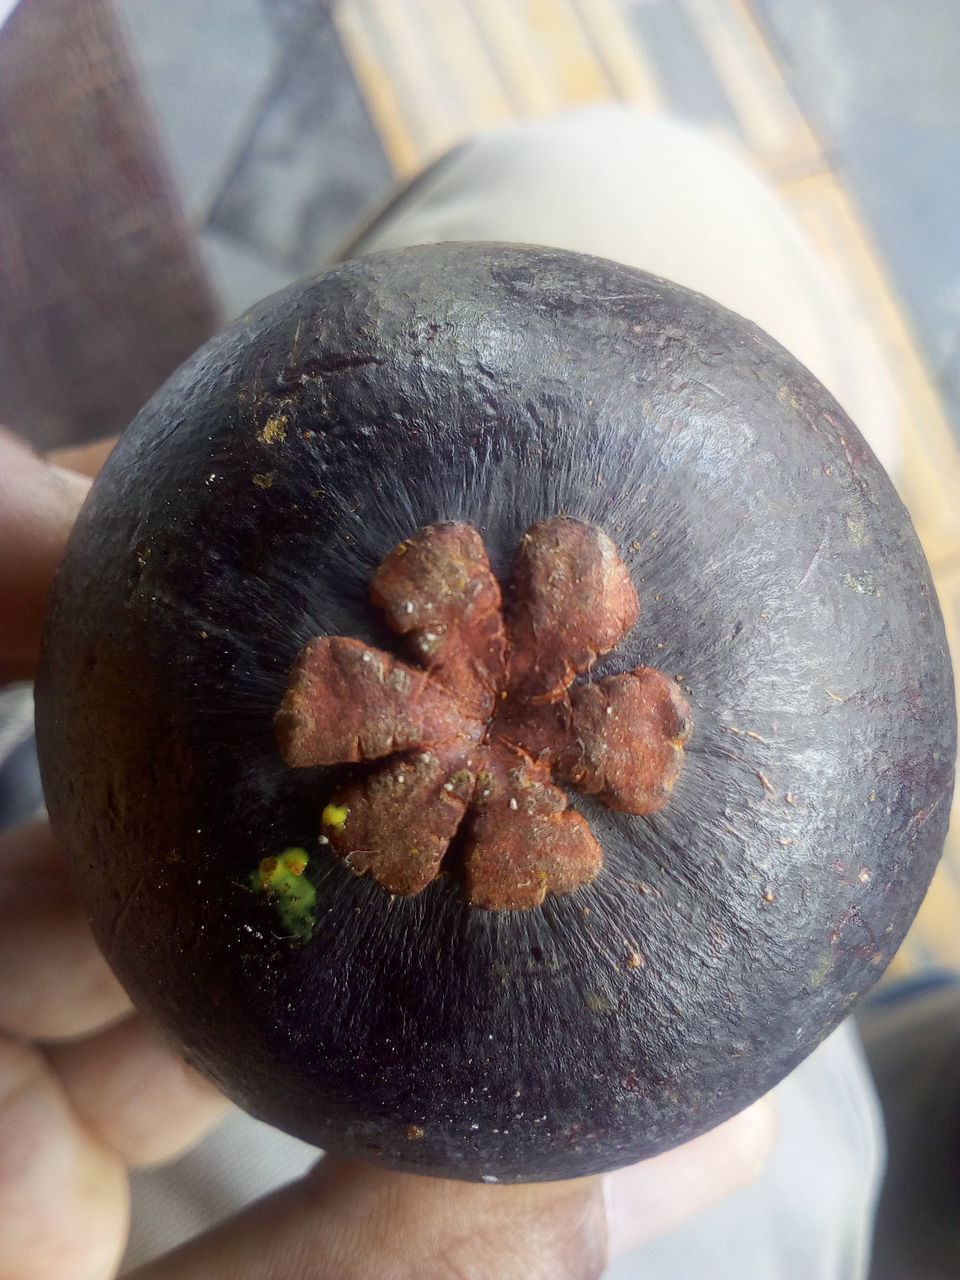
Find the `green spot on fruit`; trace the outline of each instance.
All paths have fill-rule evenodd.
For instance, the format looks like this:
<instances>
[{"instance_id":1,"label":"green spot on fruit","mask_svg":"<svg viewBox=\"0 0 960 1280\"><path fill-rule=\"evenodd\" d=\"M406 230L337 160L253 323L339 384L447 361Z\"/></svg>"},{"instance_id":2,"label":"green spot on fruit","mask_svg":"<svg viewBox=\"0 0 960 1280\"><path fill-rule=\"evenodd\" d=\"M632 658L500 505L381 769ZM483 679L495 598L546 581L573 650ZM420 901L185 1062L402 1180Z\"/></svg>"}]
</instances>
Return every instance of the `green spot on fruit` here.
<instances>
[{"instance_id":1,"label":"green spot on fruit","mask_svg":"<svg viewBox=\"0 0 960 1280\"><path fill-rule=\"evenodd\" d=\"M264 858L250 880L254 891L271 897L287 933L304 940L311 937L315 924L316 889L304 875L308 862L308 855L303 848L288 848L280 856Z\"/></svg>"},{"instance_id":2,"label":"green spot on fruit","mask_svg":"<svg viewBox=\"0 0 960 1280\"><path fill-rule=\"evenodd\" d=\"M321 819L323 826L339 830L344 827L349 811L349 807L344 805L337 805L332 803L325 806L322 812Z\"/></svg>"}]
</instances>

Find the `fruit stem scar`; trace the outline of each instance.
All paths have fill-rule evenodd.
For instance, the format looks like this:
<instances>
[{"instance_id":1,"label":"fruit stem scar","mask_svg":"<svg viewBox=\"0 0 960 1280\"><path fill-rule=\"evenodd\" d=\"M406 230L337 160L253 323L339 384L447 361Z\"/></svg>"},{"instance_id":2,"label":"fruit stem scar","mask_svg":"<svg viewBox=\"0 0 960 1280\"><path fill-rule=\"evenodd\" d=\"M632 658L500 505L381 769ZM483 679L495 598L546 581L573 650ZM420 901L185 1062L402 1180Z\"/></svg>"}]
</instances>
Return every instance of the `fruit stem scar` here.
<instances>
[{"instance_id":1,"label":"fruit stem scar","mask_svg":"<svg viewBox=\"0 0 960 1280\"><path fill-rule=\"evenodd\" d=\"M368 873L388 894L417 894L437 877L454 840L468 903L487 909L524 909L539 905L547 893L569 894L594 878L602 865L600 845L557 781L596 797L609 808L640 816L663 807L678 779L691 726L690 710L674 678L647 666L584 683L598 656L615 648L638 620L639 601L628 571L611 539L597 526L559 515L532 526L522 537L513 571L511 605L506 610L480 534L469 524L444 523L421 527L384 557L371 582L371 599L407 647L410 663L348 637L315 637L300 652L274 723L279 751L291 768L374 762L373 772L337 787L320 812L321 840L357 875Z\"/></svg>"}]
</instances>

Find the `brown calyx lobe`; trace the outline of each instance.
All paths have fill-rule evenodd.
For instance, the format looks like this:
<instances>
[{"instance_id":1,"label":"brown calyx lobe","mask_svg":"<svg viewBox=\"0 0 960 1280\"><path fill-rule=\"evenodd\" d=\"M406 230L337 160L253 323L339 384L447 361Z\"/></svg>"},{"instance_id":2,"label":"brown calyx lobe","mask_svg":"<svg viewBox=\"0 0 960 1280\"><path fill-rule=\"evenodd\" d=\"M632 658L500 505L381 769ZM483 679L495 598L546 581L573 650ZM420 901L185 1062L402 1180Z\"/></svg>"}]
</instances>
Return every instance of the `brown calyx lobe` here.
<instances>
[{"instance_id":1,"label":"brown calyx lobe","mask_svg":"<svg viewBox=\"0 0 960 1280\"><path fill-rule=\"evenodd\" d=\"M367 776L341 787L326 810L322 839L358 874L368 873L390 893L416 894L438 875L452 843L459 854L468 902L489 909L536 907L548 892L568 894L594 877L602 864L602 852L584 817L572 808L554 777L626 813L647 814L664 805L678 776L690 724L689 709L673 680L645 666L592 683L572 683L624 637L638 617L639 603L627 569L607 535L595 526L560 515L530 528L521 541L513 576L513 605L505 617L500 590L478 531L464 524L445 523L423 527L385 556L371 583L371 598L405 641L417 667L347 637L316 638L299 656L275 724L282 757L292 766L384 761Z\"/></svg>"},{"instance_id":2,"label":"brown calyx lobe","mask_svg":"<svg viewBox=\"0 0 960 1280\"><path fill-rule=\"evenodd\" d=\"M391 551L381 563L371 583L371 600L384 612L391 627L406 638L411 653L441 685L455 692L464 710L486 719L491 713L505 675L506 647L500 587L490 568L483 541L474 527L446 522L422 528Z\"/></svg>"},{"instance_id":3,"label":"brown calyx lobe","mask_svg":"<svg viewBox=\"0 0 960 1280\"><path fill-rule=\"evenodd\" d=\"M611 540L599 528L559 516L531 527L522 537L513 576L514 602L510 620L510 688L523 696L551 701L562 697L575 676L589 670L598 655L614 648L635 624L639 615L639 601L628 571Z\"/></svg>"}]
</instances>

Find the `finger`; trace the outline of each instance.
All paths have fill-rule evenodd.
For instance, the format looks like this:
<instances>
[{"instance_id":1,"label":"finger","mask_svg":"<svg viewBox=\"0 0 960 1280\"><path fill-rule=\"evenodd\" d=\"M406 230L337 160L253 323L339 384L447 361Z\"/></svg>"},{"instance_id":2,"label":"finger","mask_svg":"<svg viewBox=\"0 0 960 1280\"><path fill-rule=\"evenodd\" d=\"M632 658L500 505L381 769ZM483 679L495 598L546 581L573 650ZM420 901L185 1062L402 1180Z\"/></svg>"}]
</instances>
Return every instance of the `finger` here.
<instances>
[{"instance_id":1,"label":"finger","mask_svg":"<svg viewBox=\"0 0 960 1280\"><path fill-rule=\"evenodd\" d=\"M421 1177L327 1157L309 1176L265 1199L212 1232L134 1273L128 1280L335 1280L409 1280L453 1276L464 1280L597 1280L603 1270L606 1254L606 1230L601 1178L501 1187Z\"/></svg>"},{"instance_id":2,"label":"finger","mask_svg":"<svg viewBox=\"0 0 960 1280\"><path fill-rule=\"evenodd\" d=\"M759 1175L777 1136L776 1109L768 1096L707 1133L659 1156L609 1175L606 1184L611 1259L621 1255L674 1228L753 1181Z\"/></svg>"},{"instance_id":3,"label":"finger","mask_svg":"<svg viewBox=\"0 0 960 1280\"><path fill-rule=\"evenodd\" d=\"M49 462L59 467L68 469L91 478L97 474L116 443L117 437L113 436L82 445L62 448L50 451L46 456Z\"/></svg>"},{"instance_id":4,"label":"finger","mask_svg":"<svg viewBox=\"0 0 960 1280\"><path fill-rule=\"evenodd\" d=\"M154 1027L137 1014L98 1034L76 1042L50 1047L46 1053L77 1116L100 1142L121 1156L128 1165L144 1165L172 1158L195 1144L225 1113L230 1103L216 1088L192 1069Z\"/></svg>"},{"instance_id":5,"label":"finger","mask_svg":"<svg viewBox=\"0 0 960 1280\"><path fill-rule=\"evenodd\" d=\"M130 1002L97 947L84 914L72 888L48 824L37 822L0 834L0 1029L29 1039L52 1038L85 1035L105 1027L130 1011Z\"/></svg>"},{"instance_id":6,"label":"finger","mask_svg":"<svg viewBox=\"0 0 960 1280\"><path fill-rule=\"evenodd\" d=\"M101 1148L75 1121L57 1081L39 1054L20 1043L0 1037L0 1280L109 1280L114 1276L127 1233L128 1194L125 1170L117 1157Z\"/></svg>"},{"instance_id":7,"label":"finger","mask_svg":"<svg viewBox=\"0 0 960 1280\"><path fill-rule=\"evenodd\" d=\"M776 1136L772 1104L764 1101L691 1143L608 1177L514 1187L487 1186L402 1174L328 1157L309 1176L263 1200L220 1227L137 1272L130 1280L355 1280L374 1275L383 1280L417 1280L424 1276L452 1276L469 1280L596 1280L610 1261L640 1243L673 1228L757 1176Z\"/></svg>"},{"instance_id":8,"label":"finger","mask_svg":"<svg viewBox=\"0 0 960 1280\"><path fill-rule=\"evenodd\" d=\"M49 589L67 537L89 487L88 480L71 472L48 464L14 436L0 428L0 601L0 682L31 676L36 659Z\"/></svg>"}]
</instances>

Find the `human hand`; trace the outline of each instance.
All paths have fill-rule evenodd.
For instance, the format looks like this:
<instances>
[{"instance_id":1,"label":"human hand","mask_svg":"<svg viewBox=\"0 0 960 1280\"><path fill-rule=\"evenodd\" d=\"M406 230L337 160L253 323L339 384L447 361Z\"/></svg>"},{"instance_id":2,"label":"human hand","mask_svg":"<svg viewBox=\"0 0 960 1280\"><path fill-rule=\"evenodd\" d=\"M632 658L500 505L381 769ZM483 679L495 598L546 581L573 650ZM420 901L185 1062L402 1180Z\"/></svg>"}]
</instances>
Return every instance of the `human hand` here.
<instances>
[{"instance_id":1,"label":"human hand","mask_svg":"<svg viewBox=\"0 0 960 1280\"><path fill-rule=\"evenodd\" d=\"M218 1092L183 1063L155 1029L136 1013L97 949L46 823L36 823L0 836L0 1280L110 1280L116 1273L128 1229L128 1168L171 1158L193 1146L229 1105ZM396 1173L332 1157L323 1158L304 1178L259 1201L218 1228L136 1272L136 1280L420 1280L596 1279L609 1259L685 1221L755 1177L774 1138L773 1106L764 1099L722 1126L679 1148L610 1176L512 1187L478 1185ZM36 659L46 596L67 534L87 489L82 475L49 466L9 436L0 436L0 680L30 677Z\"/></svg>"}]
</instances>

